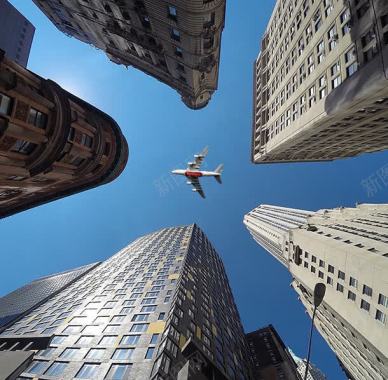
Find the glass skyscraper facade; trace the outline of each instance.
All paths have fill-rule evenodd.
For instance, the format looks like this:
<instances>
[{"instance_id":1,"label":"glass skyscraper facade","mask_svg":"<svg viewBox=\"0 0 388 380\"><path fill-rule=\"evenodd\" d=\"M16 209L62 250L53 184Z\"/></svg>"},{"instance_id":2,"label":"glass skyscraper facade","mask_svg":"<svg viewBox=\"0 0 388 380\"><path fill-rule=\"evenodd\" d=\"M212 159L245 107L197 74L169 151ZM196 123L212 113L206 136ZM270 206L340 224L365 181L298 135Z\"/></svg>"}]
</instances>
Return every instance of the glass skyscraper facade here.
<instances>
[{"instance_id":1,"label":"glass skyscraper facade","mask_svg":"<svg viewBox=\"0 0 388 380\"><path fill-rule=\"evenodd\" d=\"M12 321L17 319L26 312L36 307L41 303L45 301L84 275L90 270L99 265L99 263L94 263L71 270L38 279L8 294L7 296L0 298L0 328L8 324Z\"/></svg>"},{"instance_id":2,"label":"glass skyscraper facade","mask_svg":"<svg viewBox=\"0 0 388 380\"><path fill-rule=\"evenodd\" d=\"M20 379L38 378L43 379L175 379L180 371L188 362L193 349L204 359L203 368L210 366L220 379L249 379L250 360L243 330L222 261L205 235L196 225L164 229L141 237L109 259L88 272L80 278L3 330L0 337L53 335L49 349L37 352L31 365L21 375ZM191 366L190 371L197 370L200 366Z\"/></svg>"}]
</instances>

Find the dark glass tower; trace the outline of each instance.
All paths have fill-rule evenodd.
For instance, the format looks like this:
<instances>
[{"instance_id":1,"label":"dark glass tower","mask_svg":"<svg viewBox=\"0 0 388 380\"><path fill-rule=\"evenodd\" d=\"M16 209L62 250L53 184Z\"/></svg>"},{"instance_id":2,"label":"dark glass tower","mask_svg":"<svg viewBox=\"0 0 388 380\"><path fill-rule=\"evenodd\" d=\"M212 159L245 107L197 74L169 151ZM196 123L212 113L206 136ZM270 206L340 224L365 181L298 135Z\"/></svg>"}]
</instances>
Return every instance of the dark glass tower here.
<instances>
[{"instance_id":1,"label":"dark glass tower","mask_svg":"<svg viewBox=\"0 0 388 380\"><path fill-rule=\"evenodd\" d=\"M44 379L150 379L222 379L249 379L249 354L239 316L221 259L202 231L195 225L164 229L140 238L77 280L9 326L0 335L0 340L13 337L52 335L52 341L48 349L35 353L32 364L21 375L22 379L37 377Z\"/></svg>"}]
</instances>

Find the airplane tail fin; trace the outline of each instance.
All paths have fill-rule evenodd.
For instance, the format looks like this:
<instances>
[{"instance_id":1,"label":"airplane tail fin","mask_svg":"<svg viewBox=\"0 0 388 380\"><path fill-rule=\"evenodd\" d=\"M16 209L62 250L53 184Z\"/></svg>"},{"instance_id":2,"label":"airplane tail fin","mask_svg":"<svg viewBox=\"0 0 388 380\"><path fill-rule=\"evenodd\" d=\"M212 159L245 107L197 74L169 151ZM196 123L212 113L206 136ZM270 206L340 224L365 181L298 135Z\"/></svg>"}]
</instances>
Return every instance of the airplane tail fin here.
<instances>
[{"instance_id":1,"label":"airplane tail fin","mask_svg":"<svg viewBox=\"0 0 388 380\"><path fill-rule=\"evenodd\" d=\"M221 164L215 169L215 173L217 173L217 176L216 174L215 178L220 184L222 184L222 181L221 176L224 166L225 165Z\"/></svg>"}]
</instances>

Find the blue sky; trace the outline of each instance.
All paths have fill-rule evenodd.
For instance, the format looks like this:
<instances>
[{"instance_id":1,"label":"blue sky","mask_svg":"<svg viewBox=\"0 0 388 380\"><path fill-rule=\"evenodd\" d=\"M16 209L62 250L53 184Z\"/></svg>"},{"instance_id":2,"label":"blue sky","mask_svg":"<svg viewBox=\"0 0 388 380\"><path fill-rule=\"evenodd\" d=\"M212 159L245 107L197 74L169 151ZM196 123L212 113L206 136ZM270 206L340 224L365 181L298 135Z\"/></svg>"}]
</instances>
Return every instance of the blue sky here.
<instances>
[{"instance_id":1,"label":"blue sky","mask_svg":"<svg viewBox=\"0 0 388 380\"><path fill-rule=\"evenodd\" d=\"M252 84L252 64L259 50L259 41L272 11L275 0L258 0L228 1L226 26L223 36L219 88L208 107L197 112L186 108L175 91L137 70L118 66L110 62L103 53L59 32L29 0L11 0L13 4L37 27L28 68L42 76L56 81L65 88L111 115L120 125L129 143L130 155L127 167L121 176L111 184L33 209L0 221L2 263L0 267L0 296L38 277L107 258L139 236L163 227L196 222L205 232L223 258L246 332L271 323L277 328L284 341L300 356L306 355L309 320L290 285L291 278L285 269L253 241L242 222L243 215L262 202L311 210L341 206L351 206L358 202L387 202L388 188L382 185L374 195L367 193L361 182L388 163L388 152L379 153L328 163L254 165L250 163ZM207 197L205 201L191 191L184 182L176 182L168 175L171 170L182 165L205 145L209 145L208 168L213 169L221 162L225 163L224 182L222 187L211 178L202 180ZM312 361L333 380L344 378L333 353L316 333L313 346Z\"/></svg>"}]
</instances>

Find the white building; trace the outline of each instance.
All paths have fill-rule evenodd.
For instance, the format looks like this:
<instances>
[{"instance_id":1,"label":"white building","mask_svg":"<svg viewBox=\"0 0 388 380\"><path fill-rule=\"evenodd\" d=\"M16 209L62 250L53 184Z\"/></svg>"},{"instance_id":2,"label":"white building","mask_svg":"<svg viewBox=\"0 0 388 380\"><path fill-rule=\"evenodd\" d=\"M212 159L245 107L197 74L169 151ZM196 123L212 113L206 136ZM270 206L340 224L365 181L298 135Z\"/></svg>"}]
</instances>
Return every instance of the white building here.
<instances>
[{"instance_id":1,"label":"white building","mask_svg":"<svg viewBox=\"0 0 388 380\"><path fill-rule=\"evenodd\" d=\"M358 155L362 153L380 151L388 148L388 90L387 83L388 73L386 64L388 56L388 2L384 0L278 0L261 42L261 51L254 63L253 89L252 162L259 163L330 160Z\"/></svg>"},{"instance_id":2,"label":"white building","mask_svg":"<svg viewBox=\"0 0 388 380\"><path fill-rule=\"evenodd\" d=\"M323 282L327 287L325 298L316 315L316 327L331 347L346 370L356 379L384 380L388 378L388 329L387 325L388 303L388 205L374 205L366 204L351 208L341 208L330 210L321 210L306 217L305 221L298 224L281 233L279 228L293 211L300 215L302 211L285 208L273 208L276 212L267 213L273 206L260 206L245 216L244 222L256 241L266 249L274 247L269 252L287 266L293 278L292 285L311 317L312 314L312 295L316 283Z\"/></svg>"}]
</instances>

